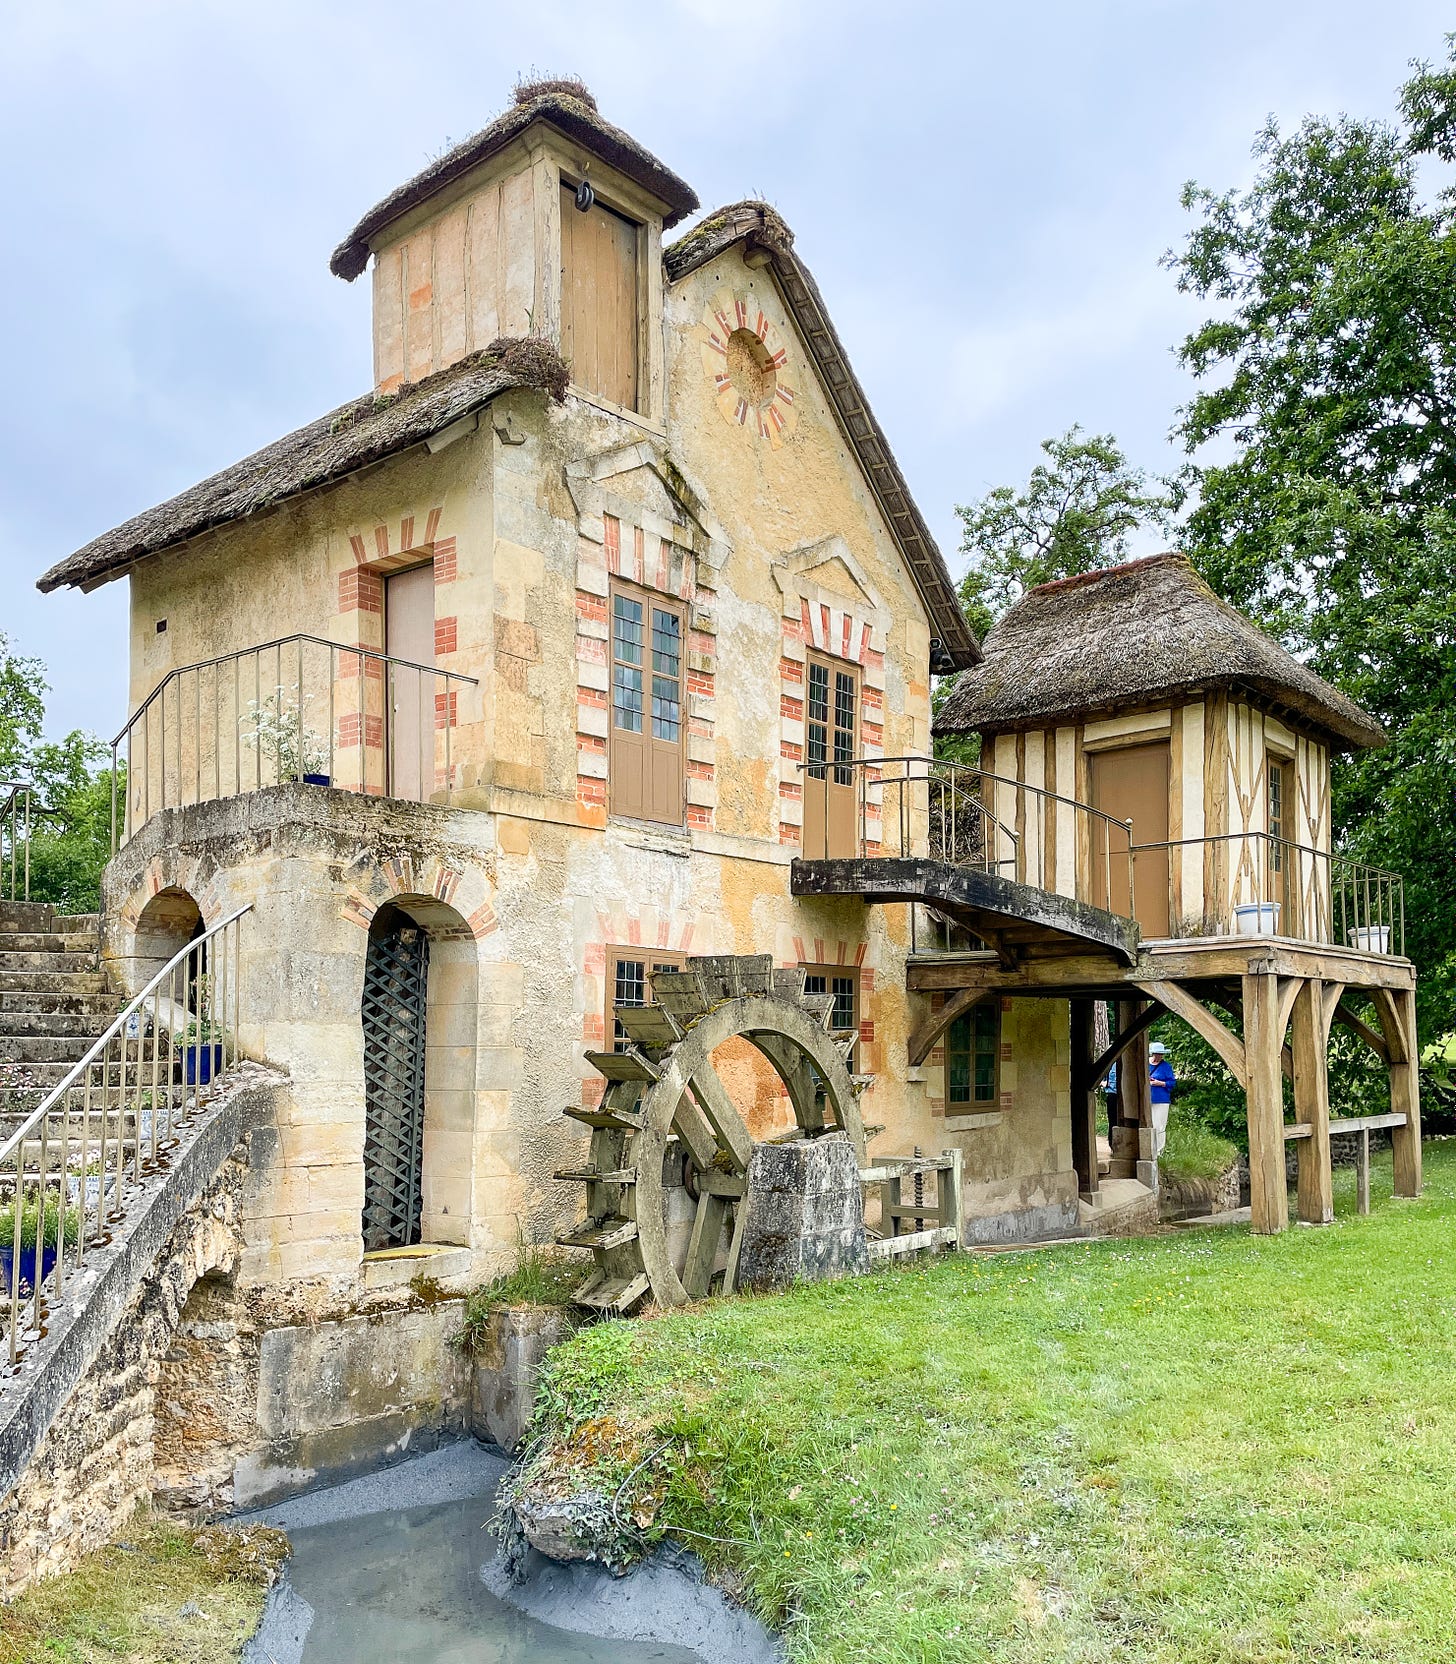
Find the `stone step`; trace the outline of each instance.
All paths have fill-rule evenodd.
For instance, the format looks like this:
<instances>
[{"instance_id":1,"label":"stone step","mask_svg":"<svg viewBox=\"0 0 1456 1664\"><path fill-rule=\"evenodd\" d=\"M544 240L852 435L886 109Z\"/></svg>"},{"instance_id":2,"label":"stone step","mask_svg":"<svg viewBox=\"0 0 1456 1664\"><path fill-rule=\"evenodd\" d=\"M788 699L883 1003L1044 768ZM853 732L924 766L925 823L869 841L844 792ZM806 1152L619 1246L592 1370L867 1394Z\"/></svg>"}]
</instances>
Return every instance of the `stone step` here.
<instances>
[{"instance_id":1,"label":"stone step","mask_svg":"<svg viewBox=\"0 0 1456 1664\"><path fill-rule=\"evenodd\" d=\"M14 1055L8 1052L8 1045L13 1039L47 1037L84 1037L88 1043L104 1030L106 1019L99 1013L87 1012L51 1013L27 1011L0 1012L0 1056Z\"/></svg>"},{"instance_id":2,"label":"stone step","mask_svg":"<svg viewBox=\"0 0 1456 1664\"><path fill-rule=\"evenodd\" d=\"M57 1063L68 1064L79 1060L98 1036L89 1033L37 1036L18 1035L0 1028L0 1050L9 1061L24 1067Z\"/></svg>"},{"instance_id":3,"label":"stone step","mask_svg":"<svg viewBox=\"0 0 1456 1664\"><path fill-rule=\"evenodd\" d=\"M33 951L13 952L0 950L0 979L13 972L39 972L50 971L66 974L95 972L99 970L99 953L93 948L74 951Z\"/></svg>"},{"instance_id":4,"label":"stone step","mask_svg":"<svg viewBox=\"0 0 1456 1664\"><path fill-rule=\"evenodd\" d=\"M108 1021L122 1009L117 997L107 991L81 993L68 988L57 990L0 990L0 1029L8 1022L11 1015L62 1014L84 1014L90 1018L101 1017L100 1027L105 1027Z\"/></svg>"},{"instance_id":5,"label":"stone step","mask_svg":"<svg viewBox=\"0 0 1456 1664\"><path fill-rule=\"evenodd\" d=\"M88 932L0 932L0 954L43 952L87 953L95 956L99 951L99 935Z\"/></svg>"},{"instance_id":6,"label":"stone step","mask_svg":"<svg viewBox=\"0 0 1456 1664\"><path fill-rule=\"evenodd\" d=\"M0 970L0 993L40 992L49 993L98 994L105 991L105 975L99 971L22 970Z\"/></svg>"},{"instance_id":7,"label":"stone step","mask_svg":"<svg viewBox=\"0 0 1456 1664\"><path fill-rule=\"evenodd\" d=\"M13 929L17 930L42 931L54 928L56 915L52 904L25 902L0 901L0 930Z\"/></svg>"}]
</instances>

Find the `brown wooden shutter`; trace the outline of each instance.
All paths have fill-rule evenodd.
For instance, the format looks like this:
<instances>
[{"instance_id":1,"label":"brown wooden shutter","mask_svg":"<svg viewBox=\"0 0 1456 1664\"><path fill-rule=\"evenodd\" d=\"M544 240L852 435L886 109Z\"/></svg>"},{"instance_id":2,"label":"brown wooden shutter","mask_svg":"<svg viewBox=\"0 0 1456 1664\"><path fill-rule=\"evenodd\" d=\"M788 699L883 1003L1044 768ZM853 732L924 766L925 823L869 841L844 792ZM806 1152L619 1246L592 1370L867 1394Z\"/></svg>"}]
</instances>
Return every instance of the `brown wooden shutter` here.
<instances>
[{"instance_id":1,"label":"brown wooden shutter","mask_svg":"<svg viewBox=\"0 0 1456 1664\"><path fill-rule=\"evenodd\" d=\"M611 598L612 658L609 770L610 804L614 814L681 825L684 817L684 614L681 606L646 592L614 587Z\"/></svg>"},{"instance_id":2,"label":"brown wooden shutter","mask_svg":"<svg viewBox=\"0 0 1456 1664\"><path fill-rule=\"evenodd\" d=\"M858 745L859 677L855 666L811 656L807 662L805 753L803 851L806 859L847 858L858 854L858 803L860 782L850 762L856 757Z\"/></svg>"},{"instance_id":3,"label":"brown wooden shutter","mask_svg":"<svg viewBox=\"0 0 1456 1664\"><path fill-rule=\"evenodd\" d=\"M638 410L639 374L639 326L638 225L597 202L583 214L575 204L575 186L561 183L562 302L562 350L576 384L630 410Z\"/></svg>"}]
</instances>

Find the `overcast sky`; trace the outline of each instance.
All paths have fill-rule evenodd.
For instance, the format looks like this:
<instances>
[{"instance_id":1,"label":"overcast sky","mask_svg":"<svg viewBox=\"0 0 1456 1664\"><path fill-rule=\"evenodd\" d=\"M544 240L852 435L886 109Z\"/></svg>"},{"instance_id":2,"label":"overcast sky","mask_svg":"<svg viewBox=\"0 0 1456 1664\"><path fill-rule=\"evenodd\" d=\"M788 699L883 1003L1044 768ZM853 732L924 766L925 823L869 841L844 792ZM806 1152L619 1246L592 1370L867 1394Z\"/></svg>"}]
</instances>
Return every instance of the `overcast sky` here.
<instances>
[{"instance_id":1,"label":"overcast sky","mask_svg":"<svg viewBox=\"0 0 1456 1664\"><path fill-rule=\"evenodd\" d=\"M1194 319L1158 259L1186 231L1177 191L1188 177L1222 188L1247 179L1252 137L1267 114L1387 114L1410 57L1439 57L1450 15L1426 0L1052 1L994 6L806 0L533 0L533 4L172 0L0 0L0 194L6 219L0 305L9 394L0 403L0 631L50 666L52 730L83 726L109 737L125 718L125 585L41 598L33 578L92 537L369 387L368 280L346 286L327 272L328 253L367 206L504 107L521 71L581 74L603 110L691 182L706 208L752 194L772 200L791 224L920 503L957 573L955 504L1029 472L1040 440L1072 424L1115 433L1143 466L1170 469L1169 422L1190 389L1170 350Z\"/></svg>"}]
</instances>

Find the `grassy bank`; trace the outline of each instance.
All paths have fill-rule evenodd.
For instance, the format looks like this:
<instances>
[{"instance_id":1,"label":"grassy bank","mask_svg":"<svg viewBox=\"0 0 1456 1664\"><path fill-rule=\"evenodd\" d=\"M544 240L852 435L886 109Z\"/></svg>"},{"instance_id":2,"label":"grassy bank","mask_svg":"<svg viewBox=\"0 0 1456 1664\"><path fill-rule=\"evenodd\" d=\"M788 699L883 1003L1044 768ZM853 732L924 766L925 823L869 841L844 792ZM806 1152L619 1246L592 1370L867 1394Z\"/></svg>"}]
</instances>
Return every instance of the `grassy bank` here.
<instances>
[{"instance_id":1,"label":"grassy bank","mask_svg":"<svg viewBox=\"0 0 1456 1664\"><path fill-rule=\"evenodd\" d=\"M286 1538L266 1528L194 1530L143 1515L116 1542L84 1559L72 1574L42 1581L9 1606L0 1606L0 1664L234 1664L260 1618L269 1581L286 1556Z\"/></svg>"},{"instance_id":2,"label":"grassy bank","mask_svg":"<svg viewBox=\"0 0 1456 1664\"><path fill-rule=\"evenodd\" d=\"M797 1657L819 1661L1161 1661L1196 1664L1355 1659L1447 1664L1456 1634L1456 1494L1449 1455L1456 1446L1456 1142L1428 1147L1427 1194L1418 1202L1390 1201L1388 1156L1370 1219L1355 1216L1352 1174L1337 1173L1337 1224L1261 1240L1231 1229L945 1261L770 1298L710 1303L651 1321L589 1328L553 1356L541 1404L560 1438L554 1465L593 1470L610 1493L626 1479L619 1512L670 1530L739 1580L749 1602L786 1628Z\"/></svg>"}]
</instances>

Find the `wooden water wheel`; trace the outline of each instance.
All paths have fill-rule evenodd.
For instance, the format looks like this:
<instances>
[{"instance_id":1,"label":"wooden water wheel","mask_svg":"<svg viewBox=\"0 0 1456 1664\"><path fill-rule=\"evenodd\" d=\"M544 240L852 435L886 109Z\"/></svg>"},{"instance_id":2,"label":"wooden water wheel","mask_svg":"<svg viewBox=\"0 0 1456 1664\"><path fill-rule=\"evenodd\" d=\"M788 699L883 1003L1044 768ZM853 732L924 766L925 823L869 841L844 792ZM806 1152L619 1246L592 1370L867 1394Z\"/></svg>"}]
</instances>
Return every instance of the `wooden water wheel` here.
<instances>
[{"instance_id":1,"label":"wooden water wheel","mask_svg":"<svg viewBox=\"0 0 1456 1664\"><path fill-rule=\"evenodd\" d=\"M783 1081L796 1117L796 1136L845 1131L863 1165L865 1137L858 1104L859 1087L846 1065L855 1037L831 1035L832 994L805 994L803 970L774 970L770 955L692 959L682 971L654 973L650 1004L615 1006L615 1016L627 1038L620 1050L586 1053L607 1084L599 1107L565 1112L593 1129L588 1158L584 1166L556 1172L556 1179L587 1184L587 1218L558 1239L564 1245L592 1249L596 1270L576 1296L577 1303L604 1312L627 1312L649 1294L661 1305L676 1305L708 1295L717 1276L724 1292L735 1287L753 1139L713 1064L714 1050L735 1037L750 1041ZM690 1233L674 1247L665 1212L664 1168L683 1157L685 1189L696 1200Z\"/></svg>"}]
</instances>

